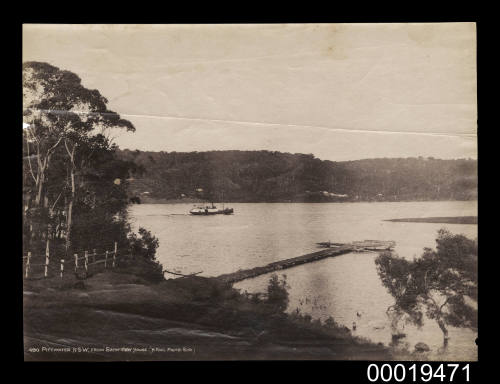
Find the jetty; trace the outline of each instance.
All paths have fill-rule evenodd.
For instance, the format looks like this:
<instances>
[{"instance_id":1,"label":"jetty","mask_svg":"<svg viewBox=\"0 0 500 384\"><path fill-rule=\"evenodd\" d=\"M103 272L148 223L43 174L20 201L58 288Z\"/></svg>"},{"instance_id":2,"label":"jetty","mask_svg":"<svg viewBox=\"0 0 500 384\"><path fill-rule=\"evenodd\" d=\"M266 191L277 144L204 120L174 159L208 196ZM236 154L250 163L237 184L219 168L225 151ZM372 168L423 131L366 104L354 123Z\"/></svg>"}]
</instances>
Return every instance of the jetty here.
<instances>
[{"instance_id":1,"label":"jetty","mask_svg":"<svg viewBox=\"0 0 500 384\"><path fill-rule=\"evenodd\" d=\"M353 252L377 251L392 250L395 245L395 241L364 240L366 241L358 241L347 244L335 243L328 242L329 246L323 250L267 264L267 265L244 270L240 270L233 273L224 274L215 278L225 283L233 283L268 273L289 268L308 263ZM318 246L325 247L324 243L318 243Z\"/></svg>"}]
</instances>

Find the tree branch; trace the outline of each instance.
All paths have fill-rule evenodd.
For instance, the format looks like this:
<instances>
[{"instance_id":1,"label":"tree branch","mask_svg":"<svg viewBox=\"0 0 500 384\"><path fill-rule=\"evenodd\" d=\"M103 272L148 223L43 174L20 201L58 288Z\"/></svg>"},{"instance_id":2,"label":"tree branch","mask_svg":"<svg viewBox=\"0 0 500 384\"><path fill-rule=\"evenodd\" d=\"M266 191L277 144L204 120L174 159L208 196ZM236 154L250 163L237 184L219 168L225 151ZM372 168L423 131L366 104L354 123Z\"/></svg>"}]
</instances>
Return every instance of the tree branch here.
<instances>
[{"instance_id":1,"label":"tree branch","mask_svg":"<svg viewBox=\"0 0 500 384\"><path fill-rule=\"evenodd\" d=\"M439 307L439 311L441 314L442 308L448 303L448 299L450 298L446 298L445 302Z\"/></svg>"},{"instance_id":2,"label":"tree branch","mask_svg":"<svg viewBox=\"0 0 500 384\"><path fill-rule=\"evenodd\" d=\"M27 147L28 161L31 175L36 184L37 183L37 179L34 175L34 174L31 162L30 156L29 143L28 138L28 134L26 138Z\"/></svg>"},{"instance_id":3,"label":"tree branch","mask_svg":"<svg viewBox=\"0 0 500 384\"><path fill-rule=\"evenodd\" d=\"M47 152L47 156L49 156L57 147L63 138L65 136L61 136L53 146L49 148L49 150Z\"/></svg>"},{"instance_id":4,"label":"tree branch","mask_svg":"<svg viewBox=\"0 0 500 384\"><path fill-rule=\"evenodd\" d=\"M53 211L57 203L63 192L62 190L59 195L55 201L51 208L51 211Z\"/></svg>"},{"instance_id":5,"label":"tree branch","mask_svg":"<svg viewBox=\"0 0 500 384\"><path fill-rule=\"evenodd\" d=\"M75 143L71 151L70 150L67 143L67 141L65 138L64 142L66 150L71 161L73 166L74 166L74 154L76 145Z\"/></svg>"}]
</instances>

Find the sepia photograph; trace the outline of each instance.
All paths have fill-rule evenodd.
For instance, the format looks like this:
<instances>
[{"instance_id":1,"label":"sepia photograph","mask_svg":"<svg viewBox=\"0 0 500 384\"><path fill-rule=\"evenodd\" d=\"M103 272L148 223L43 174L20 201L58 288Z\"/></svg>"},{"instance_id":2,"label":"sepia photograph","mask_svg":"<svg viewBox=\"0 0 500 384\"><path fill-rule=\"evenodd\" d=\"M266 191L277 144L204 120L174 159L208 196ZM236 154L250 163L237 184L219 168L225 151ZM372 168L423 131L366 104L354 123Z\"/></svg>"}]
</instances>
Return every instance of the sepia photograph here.
<instances>
[{"instance_id":1,"label":"sepia photograph","mask_svg":"<svg viewBox=\"0 0 500 384\"><path fill-rule=\"evenodd\" d=\"M478 360L478 192L476 23L470 22L407 23L132 24L22 24L22 272L24 361L333 360L474 362Z\"/></svg>"}]
</instances>

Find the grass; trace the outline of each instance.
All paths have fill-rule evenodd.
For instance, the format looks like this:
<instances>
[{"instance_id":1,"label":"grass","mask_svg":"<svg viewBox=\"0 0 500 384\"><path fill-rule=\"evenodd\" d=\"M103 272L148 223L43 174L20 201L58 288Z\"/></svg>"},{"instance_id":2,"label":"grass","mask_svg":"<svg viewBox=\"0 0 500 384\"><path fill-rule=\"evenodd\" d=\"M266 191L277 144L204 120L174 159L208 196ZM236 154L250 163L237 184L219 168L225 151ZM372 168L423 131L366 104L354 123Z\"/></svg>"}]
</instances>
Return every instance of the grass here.
<instances>
[{"instance_id":1,"label":"grass","mask_svg":"<svg viewBox=\"0 0 500 384\"><path fill-rule=\"evenodd\" d=\"M132 274L129 266L95 273L86 280L80 280L70 273L63 278L27 280L24 286L24 322L26 360L195 360L296 359L387 360L392 358L387 348L353 337L347 329L332 322L327 326L304 316L293 316L280 313L265 302L249 298L231 287L215 279L199 277L182 278L154 283L147 279L148 273L138 274L136 264ZM95 348L86 352L63 352L59 351L29 352L29 348L40 348L44 347ZM123 347L147 349L134 352L122 350ZM116 350L106 352L106 348L116 348Z\"/></svg>"}]
</instances>

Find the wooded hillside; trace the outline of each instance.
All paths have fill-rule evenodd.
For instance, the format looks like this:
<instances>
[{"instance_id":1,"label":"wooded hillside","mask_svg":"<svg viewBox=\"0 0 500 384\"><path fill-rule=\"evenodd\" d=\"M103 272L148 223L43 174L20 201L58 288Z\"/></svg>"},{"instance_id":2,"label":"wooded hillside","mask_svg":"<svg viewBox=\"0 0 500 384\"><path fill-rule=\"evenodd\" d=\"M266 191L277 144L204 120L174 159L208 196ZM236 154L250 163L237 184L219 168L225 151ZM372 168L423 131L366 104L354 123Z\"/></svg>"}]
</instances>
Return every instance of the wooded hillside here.
<instances>
[{"instance_id":1,"label":"wooded hillside","mask_svg":"<svg viewBox=\"0 0 500 384\"><path fill-rule=\"evenodd\" d=\"M370 159L344 162L322 161L309 154L295 154L267 151L235 151L183 152L153 152L118 150L118 157L134 164L129 181L129 193L142 200L198 198L208 200L234 202L268 202L291 201L297 202L348 201L454 200L468 200L477 198L477 161L468 159L448 160L425 158Z\"/></svg>"}]
</instances>

